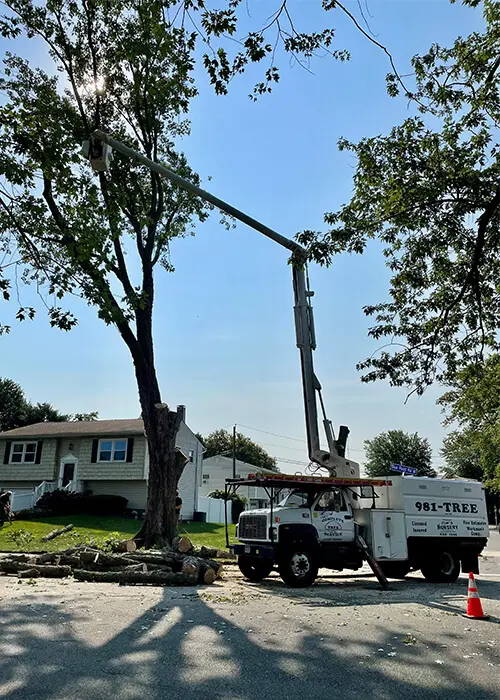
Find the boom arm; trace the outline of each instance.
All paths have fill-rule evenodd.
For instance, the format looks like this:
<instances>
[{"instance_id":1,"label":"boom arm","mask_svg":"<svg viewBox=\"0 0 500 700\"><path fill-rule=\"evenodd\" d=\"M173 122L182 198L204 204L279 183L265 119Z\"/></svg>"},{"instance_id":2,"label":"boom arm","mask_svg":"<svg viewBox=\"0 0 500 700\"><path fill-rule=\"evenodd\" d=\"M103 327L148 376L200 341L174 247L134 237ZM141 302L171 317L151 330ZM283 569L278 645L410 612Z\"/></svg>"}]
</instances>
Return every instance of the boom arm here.
<instances>
[{"instance_id":1,"label":"boom arm","mask_svg":"<svg viewBox=\"0 0 500 700\"><path fill-rule=\"evenodd\" d=\"M113 149L137 161L178 185L178 186L210 203L219 209L281 245L292 252L293 283L295 303L294 311L295 315L296 341L300 352L308 454L311 461L328 469L334 477L339 467L343 475L349 464L344 458L346 440L349 431L345 426L341 426L339 434L340 439L335 441L331 422L327 419L321 394L321 386L314 373L313 360L313 351L316 347L312 306L310 300L314 293L308 289L306 269L307 251L296 242L285 237L227 203L176 174L174 171L151 160L99 130L95 130L89 142L84 142L84 153L89 156L93 169L99 171L108 169ZM322 450L320 445L316 391L320 398L323 420L329 451Z\"/></svg>"}]
</instances>

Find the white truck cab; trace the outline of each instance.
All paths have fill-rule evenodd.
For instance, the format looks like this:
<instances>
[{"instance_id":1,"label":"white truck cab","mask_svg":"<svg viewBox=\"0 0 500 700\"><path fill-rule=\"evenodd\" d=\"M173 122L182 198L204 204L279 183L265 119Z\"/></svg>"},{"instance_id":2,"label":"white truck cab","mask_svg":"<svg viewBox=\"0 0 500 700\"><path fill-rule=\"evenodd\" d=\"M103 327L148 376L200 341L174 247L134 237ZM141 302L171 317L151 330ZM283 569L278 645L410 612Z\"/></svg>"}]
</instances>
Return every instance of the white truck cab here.
<instances>
[{"instance_id":1,"label":"white truck cab","mask_svg":"<svg viewBox=\"0 0 500 700\"><path fill-rule=\"evenodd\" d=\"M461 571L478 573L478 556L486 544L489 533L483 485L478 482L398 476L390 479L375 480L298 477L278 474L274 476L257 475L244 480L228 480L229 489L236 488L241 483L263 486L269 490L271 508L242 512L237 527L238 544L230 547L238 556L239 569L250 580L257 581L267 577L276 564L284 582L292 586L307 586L314 582L320 567L336 570L360 569L364 559L373 560L387 577L404 578L410 570L421 570L427 580L437 582L454 582ZM281 500L279 494L285 485L290 492Z\"/></svg>"}]
</instances>

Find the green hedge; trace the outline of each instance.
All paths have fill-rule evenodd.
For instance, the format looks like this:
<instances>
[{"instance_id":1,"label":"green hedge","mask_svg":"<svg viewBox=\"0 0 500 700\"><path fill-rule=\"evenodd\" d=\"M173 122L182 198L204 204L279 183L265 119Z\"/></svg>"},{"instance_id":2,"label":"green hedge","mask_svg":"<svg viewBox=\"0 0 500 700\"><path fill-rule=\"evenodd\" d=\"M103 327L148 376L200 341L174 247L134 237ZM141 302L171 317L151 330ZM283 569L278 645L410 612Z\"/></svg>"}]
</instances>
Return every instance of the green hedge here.
<instances>
[{"instance_id":1,"label":"green hedge","mask_svg":"<svg viewBox=\"0 0 500 700\"><path fill-rule=\"evenodd\" d=\"M37 508L50 511L54 515L68 515L77 514L100 515L117 515L119 516L124 514L129 500L122 496L105 494L93 495L90 491L81 493L67 492L61 489L44 494L38 501L36 505Z\"/></svg>"}]
</instances>

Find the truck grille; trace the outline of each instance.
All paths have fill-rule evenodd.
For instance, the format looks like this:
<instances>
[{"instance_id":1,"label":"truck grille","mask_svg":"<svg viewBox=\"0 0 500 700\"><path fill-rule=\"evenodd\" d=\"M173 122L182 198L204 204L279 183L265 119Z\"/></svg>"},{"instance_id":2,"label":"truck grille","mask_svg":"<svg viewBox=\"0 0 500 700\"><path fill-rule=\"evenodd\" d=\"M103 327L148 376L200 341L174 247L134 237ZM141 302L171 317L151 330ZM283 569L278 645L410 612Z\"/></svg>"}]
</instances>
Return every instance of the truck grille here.
<instances>
[{"instance_id":1,"label":"truck grille","mask_svg":"<svg viewBox=\"0 0 500 700\"><path fill-rule=\"evenodd\" d=\"M238 527L238 539L244 539L267 540L267 535L266 531L267 525L267 515L249 515L241 514Z\"/></svg>"}]
</instances>

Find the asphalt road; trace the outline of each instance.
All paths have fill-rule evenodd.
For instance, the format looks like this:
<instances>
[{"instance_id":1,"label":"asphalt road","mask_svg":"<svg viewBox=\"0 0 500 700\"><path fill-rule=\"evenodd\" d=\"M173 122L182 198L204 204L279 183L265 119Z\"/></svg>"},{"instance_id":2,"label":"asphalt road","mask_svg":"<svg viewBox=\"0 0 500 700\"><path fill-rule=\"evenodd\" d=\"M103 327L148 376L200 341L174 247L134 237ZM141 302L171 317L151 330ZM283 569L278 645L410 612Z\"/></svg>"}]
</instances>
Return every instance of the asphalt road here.
<instances>
[{"instance_id":1,"label":"asphalt road","mask_svg":"<svg viewBox=\"0 0 500 700\"><path fill-rule=\"evenodd\" d=\"M500 693L500 536L494 534L482 563L478 584L483 607L491 616L489 621L472 621L460 616L466 606L467 578L447 586L428 585L417 574L402 582L392 582L390 591L382 591L366 570L354 576L328 576L320 579L314 587L302 591L286 589L275 575L263 585L248 584L233 570L223 583L198 589L156 589L55 581L17 584L17 578L0 577L0 698L12 700L208 700L213 698L227 700L336 700L360 700L498 700Z\"/></svg>"}]
</instances>

